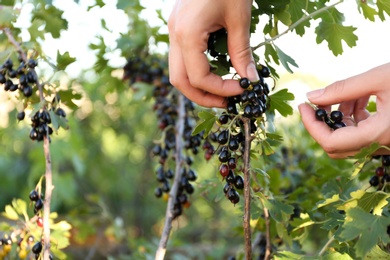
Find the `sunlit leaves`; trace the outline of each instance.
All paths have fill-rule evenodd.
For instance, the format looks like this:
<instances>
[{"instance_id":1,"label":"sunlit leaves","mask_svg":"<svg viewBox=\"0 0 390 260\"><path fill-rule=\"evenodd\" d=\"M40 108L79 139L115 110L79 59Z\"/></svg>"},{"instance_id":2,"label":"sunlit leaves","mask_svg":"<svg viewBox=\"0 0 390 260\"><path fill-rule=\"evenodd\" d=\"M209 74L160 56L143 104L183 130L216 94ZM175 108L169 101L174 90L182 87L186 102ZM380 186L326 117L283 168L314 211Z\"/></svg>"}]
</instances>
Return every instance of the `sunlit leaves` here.
<instances>
[{"instance_id":1,"label":"sunlit leaves","mask_svg":"<svg viewBox=\"0 0 390 260\"><path fill-rule=\"evenodd\" d=\"M293 110L292 107L286 102L294 100L294 95L286 89L282 89L277 92L270 95L270 111L275 110L277 110L281 115L285 117L293 114Z\"/></svg>"},{"instance_id":2,"label":"sunlit leaves","mask_svg":"<svg viewBox=\"0 0 390 260\"><path fill-rule=\"evenodd\" d=\"M343 19L338 12L334 12L331 20L327 17L321 21L315 30L316 34L317 34L316 41L319 44L324 41L324 40L328 42L328 46L329 48L335 56L339 55L343 53L343 49L342 42L344 42L350 47L355 47L357 42L358 38L353 32L357 29L352 26L345 26L341 23Z\"/></svg>"},{"instance_id":3,"label":"sunlit leaves","mask_svg":"<svg viewBox=\"0 0 390 260\"><path fill-rule=\"evenodd\" d=\"M66 29L67 29L68 25L68 21L62 18L63 11L59 10L59 9L52 5L38 5L39 8L34 10L33 13L33 19L31 20L38 19L45 21L45 30L50 33L53 37L54 38L59 38L61 34L61 30Z\"/></svg>"},{"instance_id":4,"label":"sunlit leaves","mask_svg":"<svg viewBox=\"0 0 390 260\"><path fill-rule=\"evenodd\" d=\"M359 207L349 209L346 213L346 222L343 226L343 231L339 234L342 241L350 241L358 237L360 238L356 243L354 247L356 251L357 256L362 258L379 242L388 243L390 242L390 238L387 232L387 228L390 224L390 218L383 216L374 215L369 213L365 211Z\"/></svg>"}]
</instances>

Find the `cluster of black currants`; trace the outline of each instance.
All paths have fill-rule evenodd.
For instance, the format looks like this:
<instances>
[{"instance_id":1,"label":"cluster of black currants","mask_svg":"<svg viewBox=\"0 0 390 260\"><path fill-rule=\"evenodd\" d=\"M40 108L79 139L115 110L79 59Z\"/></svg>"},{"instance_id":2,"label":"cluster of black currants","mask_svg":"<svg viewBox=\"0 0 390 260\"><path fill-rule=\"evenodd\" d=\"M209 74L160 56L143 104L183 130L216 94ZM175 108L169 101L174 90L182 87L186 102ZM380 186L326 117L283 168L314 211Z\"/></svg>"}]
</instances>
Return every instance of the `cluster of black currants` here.
<instances>
[{"instance_id":1,"label":"cluster of black currants","mask_svg":"<svg viewBox=\"0 0 390 260\"><path fill-rule=\"evenodd\" d=\"M344 127L347 125L343 122L344 116L344 115L341 111L337 110L331 111L328 115L328 113L325 109L319 108L315 110L315 113L316 119L325 122L331 129L336 130L340 128Z\"/></svg>"},{"instance_id":2,"label":"cluster of black currants","mask_svg":"<svg viewBox=\"0 0 390 260\"><path fill-rule=\"evenodd\" d=\"M25 63L20 54L19 59L19 64L17 68L14 68L14 64L11 59L7 59L0 67L0 84L4 85L4 90L13 92L19 89L23 96L27 98L31 97L38 81L35 69L37 62L35 59L31 58ZM52 134L54 129L48 124L51 124L51 117L49 112L46 108L42 108L34 113L31 118L31 130L29 134L30 139L34 141L42 141L44 137ZM58 116L64 118L66 117L66 112L60 107L56 107L60 99L58 95L56 95L51 104L50 110L54 110L54 113ZM25 119L26 115L25 111L24 110L17 112L17 120L21 121Z\"/></svg>"},{"instance_id":3,"label":"cluster of black currants","mask_svg":"<svg viewBox=\"0 0 390 260\"><path fill-rule=\"evenodd\" d=\"M387 187L390 183L390 174L388 171L388 169L390 165L390 155L383 155L379 156L375 156L374 158L381 161L381 166L376 167L375 173L369 180L369 184L374 187L377 187L378 190L382 190Z\"/></svg>"},{"instance_id":4,"label":"cluster of black currants","mask_svg":"<svg viewBox=\"0 0 390 260\"><path fill-rule=\"evenodd\" d=\"M42 196L38 193L38 191L34 189L34 190L31 191L29 195L29 198L32 203L34 203L34 214L38 215L41 210L42 210L44 203Z\"/></svg>"},{"instance_id":5,"label":"cluster of black currants","mask_svg":"<svg viewBox=\"0 0 390 260\"><path fill-rule=\"evenodd\" d=\"M130 85L136 87L137 82L147 83L153 86L154 109L157 119L157 124L162 133L162 139L152 147L152 155L157 158L159 163L155 173L156 179L159 184L154 193L156 197L168 200L172 182L175 176L175 172L172 168L176 159L176 133L175 126L178 115L178 93L169 82L169 78L164 68L168 68L163 59L150 56L144 59L138 57L130 59L124 67L124 79L130 80ZM191 205L189 197L194 191L194 185L192 184L197 178L197 172L192 168L193 156L198 153L203 141L202 134L192 135L196 122L193 115L194 105L190 100L184 97L185 116L182 140L184 145L184 149L183 153L184 161L180 171L181 178L175 200L173 214L175 218L181 215L184 209ZM212 150L211 147L208 151Z\"/></svg>"},{"instance_id":6,"label":"cluster of black currants","mask_svg":"<svg viewBox=\"0 0 390 260\"><path fill-rule=\"evenodd\" d=\"M241 159L245 148L244 122L242 116L250 120L250 131L253 135L257 130L259 121L257 120L262 118L268 107L268 99L269 89L268 85L263 79L269 77L270 73L268 68L264 66L260 66L258 72L260 79L258 82L251 82L246 78L241 78L239 81L240 86L244 89L243 94L228 98L227 107L225 111L218 117L218 123L221 127L216 134L216 140L219 146L218 153L218 159L220 163L219 172L226 182L223 190L227 198L234 204L238 203L240 199L239 193L236 191L244 188L244 180L242 176L236 173L237 161Z\"/></svg>"},{"instance_id":7,"label":"cluster of black currants","mask_svg":"<svg viewBox=\"0 0 390 260\"><path fill-rule=\"evenodd\" d=\"M37 65L37 61L31 58L26 63L20 55L19 60L19 65L15 68L12 59L7 59L0 67L0 84L4 84L4 90L13 92L19 90L24 96L28 98L28 97L32 96L34 87L37 81L37 76L34 69Z\"/></svg>"}]
</instances>

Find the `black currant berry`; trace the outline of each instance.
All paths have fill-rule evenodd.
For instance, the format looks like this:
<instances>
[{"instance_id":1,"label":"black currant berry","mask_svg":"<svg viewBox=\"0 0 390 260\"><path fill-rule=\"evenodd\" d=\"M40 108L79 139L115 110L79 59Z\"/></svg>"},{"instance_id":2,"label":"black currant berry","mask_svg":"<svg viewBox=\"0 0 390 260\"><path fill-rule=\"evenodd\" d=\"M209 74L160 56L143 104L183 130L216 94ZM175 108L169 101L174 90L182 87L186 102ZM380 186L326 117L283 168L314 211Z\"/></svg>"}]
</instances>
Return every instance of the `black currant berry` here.
<instances>
[{"instance_id":1,"label":"black currant berry","mask_svg":"<svg viewBox=\"0 0 390 260\"><path fill-rule=\"evenodd\" d=\"M316 119L322 121L323 121L327 118L327 114L326 110L322 109L317 109L315 112Z\"/></svg>"},{"instance_id":2,"label":"black currant berry","mask_svg":"<svg viewBox=\"0 0 390 260\"><path fill-rule=\"evenodd\" d=\"M243 189L244 187L244 180L242 176L238 175L235 176L234 185L236 189Z\"/></svg>"},{"instance_id":3,"label":"black currant berry","mask_svg":"<svg viewBox=\"0 0 390 260\"><path fill-rule=\"evenodd\" d=\"M154 195L158 198L160 198L162 196L163 192L161 188L159 187L157 187L154 192Z\"/></svg>"},{"instance_id":4,"label":"black currant berry","mask_svg":"<svg viewBox=\"0 0 390 260\"><path fill-rule=\"evenodd\" d=\"M229 117L229 115L225 113L224 113L220 116L219 116L218 120L221 125L223 125L227 123L228 123Z\"/></svg>"},{"instance_id":5,"label":"black currant berry","mask_svg":"<svg viewBox=\"0 0 390 260\"><path fill-rule=\"evenodd\" d=\"M224 130L220 132L217 137L217 142L221 145L222 145L226 144L229 138L229 132L228 130Z\"/></svg>"},{"instance_id":6,"label":"black currant berry","mask_svg":"<svg viewBox=\"0 0 390 260\"><path fill-rule=\"evenodd\" d=\"M262 77L266 78L270 76L271 73L270 72L269 68L263 65L260 65L260 68L258 70L258 74Z\"/></svg>"},{"instance_id":7,"label":"black currant berry","mask_svg":"<svg viewBox=\"0 0 390 260\"><path fill-rule=\"evenodd\" d=\"M27 64L29 68L33 69L38 65L36 60L35 60L31 58L30 58L27 63Z\"/></svg>"},{"instance_id":8,"label":"black currant berry","mask_svg":"<svg viewBox=\"0 0 390 260\"><path fill-rule=\"evenodd\" d=\"M33 93L33 89L31 85L27 85L23 87L23 95L26 97L31 97Z\"/></svg>"},{"instance_id":9,"label":"black currant berry","mask_svg":"<svg viewBox=\"0 0 390 260\"><path fill-rule=\"evenodd\" d=\"M369 184L374 187L376 187L379 183L379 177L376 175L375 175L371 177L369 181Z\"/></svg>"},{"instance_id":10,"label":"black currant berry","mask_svg":"<svg viewBox=\"0 0 390 260\"><path fill-rule=\"evenodd\" d=\"M234 184L235 180L235 175L233 171L231 170L229 170L228 175L226 177L226 182L230 184Z\"/></svg>"},{"instance_id":11,"label":"black currant berry","mask_svg":"<svg viewBox=\"0 0 390 260\"><path fill-rule=\"evenodd\" d=\"M251 85L251 81L250 83L249 79L245 78L241 78L239 81L241 88L246 89Z\"/></svg>"},{"instance_id":12,"label":"black currant berry","mask_svg":"<svg viewBox=\"0 0 390 260\"><path fill-rule=\"evenodd\" d=\"M3 67L9 70L11 70L13 66L13 63L11 59L7 59L3 65Z\"/></svg>"},{"instance_id":13,"label":"black currant berry","mask_svg":"<svg viewBox=\"0 0 390 260\"><path fill-rule=\"evenodd\" d=\"M228 148L232 151L234 151L238 149L239 147L239 143L237 139L235 138L233 137L235 136L231 136L231 137L228 144Z\"/></svg>"},{"instance_id":14,"label":"black currant berry","mask_svg":"<svg viewBox=\"0 0 390 260\"><path fill-rule=\"evenodd\" d=\"M237 204L239 201L239 197L240 197L238 192L233 188L231 188L226 194L228 199L234 204Z\"/></svg>"},{"instance_id":15,"label":"black currant berry","mask_svg":"<svg viewBox=\"0 0 390 260\"><path fill-rule=\"evenodd\" d=\"M37 191L36 190L32 190L29 195L29 199L32 201L37 201L39 199L39 195Z\"/></svg>"},{"instance_id":16,"label":"black currant berry","mask_svg":"<svg viewBox=\"0 0 390 260\"><path fill-rule=\"evenodd\" d=\"M226 177L229 173L229 169L228 165L224 164L221 164L219 170L220 174L222 177Z\"/></svg>"},{"instance_id":17,"label":"black currant berry","mask_svg":"<svg viewBox=\"0 0 390 260\"><path fill-rule=\"evenodd\" d=\"M43 208L43 204L44 204L42 199L38 198L35 202L34 209L38 211L42 209Z\"/></svg>"},{"instance_id":18,"label":"black currant berry","mask_svg":"<svg viewBox=\"0 0 390 260\"><path fill-rule=\"evenodd\" d=\"M230 154L228 150L222 150L220 153L218 158L220 162L227 162L230 157Z\"/></svg>"},{"instance_id":19,"label":"black currant berry","mask_svg":"<svg viewBox=\"0 0 390 260\"><path fill-rule=\"evenodd\" d=\"M66 112L61 108L57 108L55 112L58 116L63 117L65 118L66 116Z\"/></svg>"},{"instance_id":20,"label":"black currant berry","mask_svg":"<svg viewBox=\"0 0 390 260\"><path fill-rule=\"evenodd\" d=\"M333 122L338 123L340 123L343 119L344 116L342 112L338 110L334 110L336 111L332 111L330 114L330 118Z\"/></svg>"},{"instance_id":21,"label":"black currant berry","mask_svg":"<svg viewBox=\"0 0 390 260\"><path fill-rule=\"evenodd\" d=\"M19 121L20 121L24 119L25 117L25 112L23 111L19 112L18 111L17 118Z\"/></svg>"},{"instance_id":22,"label":"black currant berry","mask_svg":"<svg viewBox=\"0 0 390 260\"><path fill-rule=\"evenodd\" d=\"M188 180L191 181L195 181L197 179L197 175L195 171L191 169L187 172L187 176L186 174Z\"/></svg>"},{"instance_id":23,"label":"black currant berry","mask_svg":"<svg viewBox=\"0 0 390 260\"><path fill-rule=\"evenodd\" d=\"M35 243L31 250L34 254L40 254L42 250L43 247L41 242L36 242L38 243Z\"/></svg>"},{"instance_id":24,"label":"black currant berry","mask_svg":"<svg viewBox=\"0 0 390 260\"><path fill-rule=\"evenodd\" d=\"M390 155L383 155L382 158L382 162L383 166L390 166Z\"/></svg>"},{"instance_id":25,"label":"black currant berry","mask_svg":"<svg viewBox=\"0 0 390 260\"><path fill-rule=\"evenodd\" d=\"M225 194L229 191L231 187L229 183L226 183L224 186L223 191Z\"/></svg>"},{"instance_id":26,"label":"black currant berry","mask_svg":"<svg viewBox=\"0 0 390 260\"><path fill-rule=\"evenodd\" d=\"M340 128L346 127L346 124L343 122L335 122L337 123L333 123L332 126L333 129L336 130Z\"/></svg>"},{"instance_id":27,"label":"black currant berry","mask_svg":"<svg viewBox=\"0 0 390 260\"><path fill-rule=\"evenodd\" d=\"M6 78L4 74L0 73L0 84L4 84L6 82Z\"/></svg>"}]
</instances>

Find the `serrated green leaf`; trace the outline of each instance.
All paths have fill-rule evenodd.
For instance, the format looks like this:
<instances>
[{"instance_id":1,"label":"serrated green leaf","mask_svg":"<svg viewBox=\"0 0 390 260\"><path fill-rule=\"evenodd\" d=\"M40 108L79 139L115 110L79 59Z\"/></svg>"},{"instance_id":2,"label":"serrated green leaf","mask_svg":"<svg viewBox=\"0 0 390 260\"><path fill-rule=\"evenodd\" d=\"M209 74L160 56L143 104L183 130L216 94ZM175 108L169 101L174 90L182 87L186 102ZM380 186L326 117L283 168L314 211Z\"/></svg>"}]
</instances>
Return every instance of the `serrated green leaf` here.
<instances>
[{"instance_id":1,"label":"serrated green leaf","mask_svg":"<svg viewBox=\"0 0 390 260\"><path fill-rule=\"evenodd\" d=\"M290 64L298 68L298 66L295 61L294 59L293 59L285 53L279 48L275 45L275 49L280 61L284 67L288 72L293 73L293 72L289 65Z\"/></svg>"},{"instance_id":2,"label":"serrated green leaf","mask_svg":"<svg viewBox=\"0 0 390 260\"><path fill-rule=\"evenodd\" d=\"M343 53L342 40L350 47L355 47L357 42L358 38L353 32L358 28L351 26L345 26L341 24L334 22L327 22L322 20L316 28L315 32L317 35L316 40L317 44L321 44L324 40L328 42L328 47L332 52L335 56L339 55Z\"/></svg>"},{"instance_id":3,"label":"serrated green leaf","mask_svg":"<svg viewBox=\"0 0 390 260\"><path fill-rule=\"evenodd\" d=\"M292 107L286 102L294 100L294 95L291 93L286 89L283 89L269 96L270 104L270 109L268 110L277 110L282 116L286 117L293 114L293 110Z\"/></svg>"},{"instance_id":4,"label":"serrated green leaf","mask_svg":"<svg viewBox=\"0 0 390 260\"><path fill-rule=\"evenodd\" d=\"M280 63L278 55L272 44L266 44L265 47L264 57L267 62L272 62L271 59L272 57L272 59L275 63L279 65Z\"/></svg>"},{"instance_id":5,"label":"serrated green leaf","mask_svg":"<svg viewBox=\"0 0 390 260\"><path fill-rule=\"evenodd\" d=\"M194 129L192 133L192 135L196 135L204 131L203 137L204 136L206 138L212 128L216 120L216 118L214 114L205 110L198 113L198 117L203 120L203 121L198 124Z\"/></svg>"},{"instance_id":6,"label":"serrated green leaf","mask_svg":"<svg viewBox=\"0 0 390 260\"><path fill-rule=\"evenodd\" d=\"M327 220L322 224L321 228L330 231L335 228L342 225L344 223L345 215L342 214L338 211L334 210L327 213L326 212L326 216Z\"/></svg>"},{"instance_id":7,"label":"serrated green leaf","mask_svg":"<svg viewBox=\"0 0 390 260\"><path fill-rule=\"evenodd\" d=\"M33 12L33 16L32 21L36 20L34 19L39 19L45 21L45 31L50 33L51 34L53 38L59 38L61 30L69 28L68 27L68 21L62 18L63 12L63 11L59 9L52 5L39 5L39 9L34 10Z\"/></svg>"},{"instance_id":8,"label":"serrated green leaf","mask_svg":"<svg viewBox=\"0 0 390 260\"><path fill-rule=\"evenodd\" d=\"M29 27L28 26L28 31L30 35L32 40L43 39L45 38L44 33L45 33L43 29L41 28L44 23L44 21L39 19L35 19L35 21L34 19Z\"/></svg>"},{"instance_id":9,"label":"serrated green leaf","mask_svg":"<svg viewBox=\"0 0 390 260\"><path fill-rule=\"evenodd\" d=\"M76 58L70 56L68 51L62 54L57 50L57 56L56 60L57 64L57 69L60 70L65 70L68 65L76 61Z\"/></svg>"},{"instance_id":10,"label":"serrated green leaf","mask_svg":"<svg viewBox=\"0 0 390 260\"><path fill-rule=\"evenodd\" d=\"M357 1L359 8L359 12L362 12L365 18L373 22L375 21L375 15L379 14L378 13L373 7L369 6L367 1Z\"/></svg>"},{"instance_id":11,"label":"serrated green leaf","mask_svg":"<svg viewBox=\"0 0 390 260\"><path fill-rule=\"evenodd\" d=\"M263 140L262 142L261 140L262 153L267 156L268 156L275 153L275 152L269 143L265 140Z\"/></svg>"},{"instance_id":12,"label":"serrated green leaf","mask_svg":"<svg viewBox=\"0 0 390 260\"><path fill-rule=\"evenodd\" d=\"M390 16L390 1L386 0L378 0L377 3L378 11L378 15L383 22L385 19L384 13L388 13L386 14Z\"/></svg>"},{"instance_id":13,"label":"serrated green leaf","mask_svg":"<svg viewBox=\"0 0 390 260\"><path fill-rule=\"evenodd\" d=\"M356 253L357 257L364 258L376 245L379 242L385 243L385 244L390 242L390 238L387 232L387 228L390 224L390 219L389 217L373 215L365 211L359 207L355 207L350 209L346 211L346 221L339 236L340 241L344 241L347 242L353 240L357 237L359 238L354 246Z\"/></svg>"}]
</instances>

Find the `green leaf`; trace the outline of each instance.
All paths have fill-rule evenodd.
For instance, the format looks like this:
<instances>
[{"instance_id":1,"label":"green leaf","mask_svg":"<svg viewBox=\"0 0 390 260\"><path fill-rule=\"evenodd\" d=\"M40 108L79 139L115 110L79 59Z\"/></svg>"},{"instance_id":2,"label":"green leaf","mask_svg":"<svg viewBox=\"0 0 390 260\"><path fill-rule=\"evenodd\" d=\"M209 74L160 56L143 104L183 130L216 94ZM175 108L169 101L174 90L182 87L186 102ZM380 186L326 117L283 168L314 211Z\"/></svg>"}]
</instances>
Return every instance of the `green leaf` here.
<instances>
[{"instance_id":1,"label":"green leaf","mask_svg":"<svg viewBox=\"0 0 390 260\"><path fill-rule=\"evenodd\" d=\"M76 58L70 56L69 53L70 52L65 52L65 53L61 55L59 51L57 49L57 59L56 57L57 65L57 69L60 70L65 70L68 65L76 61Z\"/></svg>"},{"instance_id":2,"label":"green leaf","mask_svg":"<svg viewBox=\"0 0 390 260\"><path fill-rule=\"evenodd\" d=\"M202 111L198 113L198 117L203 120L203 121L198 124L195 128L192 133L192 135L195 135L201 133L203 130L204 132L203 136L206 137L209 133L213 126L217 118L216 117L214 114L205 110Z\"/></svg>"},{"instance_id":3,"label":"green leaf","mask_svg":"<svg viewBox=\"0 0 390 260\"><path fill-rule=\"evenodd\" d=\"M18 12L14 10L13 7L7 6L2 6L4 7L0 8L0 28L3 27L11 27L12 25L12 23L16 22L16 12Z\"/></svg>"},{"instance_id":4,"label":"green leaf","mask_svg":"<svg viewBox=\"0 0 390 260\"><path fill-rule=\"evenodd\" d=\"M328 253L321 257L312 256L314 257L309 256L301 255L287 251L283 251L279 253L275 256L275 260L320 260L318 259L325 260L354 260L349 255L345 253L341 253L336 251Z\"/></svg>"},{"instance_id":5,"label":"green leaf","mask_svg":"<svg viewBox=\"0 0 390 260\"><path fill-rule=\"evenodd\" d=\"M290 64L298 68L298 66L295 61L294 59L293 59L285 53L279 48L275 45L274 44L278 57L282 64L288 72L293 73L289 65Z\"/></svg>"},{"instance_id":6,"label":"green leaf","mask_svg":"<svg viewBox=\"0 0 390 260\"><path fill-rule=\"evenodd\" d=\"M298 21L300 19L306 15L306 13L310 13L314 11L314 6L312 2L297 0L291 0L289 6L288 5L289 11L291 15L291 19L293 23ZM297 34L301 36L303 36L305 32L305 27L309 28L310 26L310 19L306 19L306 20L302 22L297 26L294 29Z\"/></svg>"},{"instance_id":7,"label":"green leaf","mask_svg":"<svg viewBox=\"0 0 390 260\"><path fill-rule=\"evenodd\" d=\"M362 12L365 18L373 22L375 21L375 15L377 15L378 14L376 10L373 7L369 6L367 1L357 1L359 8L359 12Z\"/></svg>"},{"instance_id":8,"label":"green leaf","mask_svg":"<svg viewBox=\"0 0 390 260\"><path fill-rule=\"evenodd\" d=\"M386 14L390 16L390 1L386 0L378 0L377 3L378 11L378 15L383 22L385 19L384 13L388 13Z\"/></svg>"},{"instance_id":9,"label":"green leaf","mask_svg":"<svg viewBox=\"0 0 390 260\"><path fill-rule=\"evenodd\" d=\"M286 102L294 100L294 95L291 93L286 89L283 89L269 96L270 104L270 111L275 110L277 110L282 116L286 117L293 114L293 110L292 107Z\"/></svg>"},{"instance_id":10,"label":"green leaf","mask_svg":"<svg viewBox=\"0 0 390 260\"><path fill-rule=\"evenodd\" d=\"M68 22L64 19L62 18L63 12L54 6L52 5L41 5L37 6L40 8L33 11L33 16L32 21L36 20L34 19L39 19L45 21L45 30L51 34L53 38L58 38L60 37L60 33L62 29L67 29L68 27Z\"/></svg>"},{"instance_id":11,"label":"green leaf","mask_svg":"<svg viewBox=\"0 0 390 260\"><path fill-rule=\"evenodd\" d=\"M378 242L386 243L390 243L390 238L387 232L387 228L390 224L390 219L389 217L373 215L365 211L359 207L355 207L350 209L346 211L346 221L339 236L341 242L345 241L346 242L353 240L358 237L359 238L354 246L355 251L357 256L363 258L375 247Z\"/></svg>"},{"instance_id":12,"label":"green leaf","mask_svg":"<svg viewBox=\"0 0 390 260\"><path fill-rule=\"evenodd\" d=\"M315 33L317 34L316 41L319 44L324 41L324 40L328 42L328 47L332 52L335 56L339 55L343 53L342 40L350 47L356 46L356 41L357 43L358 37L353 32L358 28L350 26L344 26L341 24L334 22L327 22L322 20L316 28Z\"/></svg>"},{"instance_id":13,"label":"green leaf","mask_svg":"<svg viewBox=\"0 0 390 260\"><path fill-rule=\"evenodd\" d=\"M19 217L17 213L14 208L10 205L6 205L5 208L5 212L2 213L3 216L9 219L14 220L18 220Z\"/></svg>"},{"instance_id":14,"label":"green leaf","mask_svg":"<svg viewBox=\"0 0 390 260\"><path fill-rule=\"evenodd\" d=\"M265 200L264 203L266 207L270 212L271 217L277 221L280 222L287 218L288 217L292 214L293 214L294 207L290 205L282 203L281 201L274 199L267 199L269 200Z\"/></svg>"},{"instance_id":15,"label":"green leaf","mask_svg":"<svg viewBox=\"0 0 390 260\"><path fill-rule=\"evenodd\" d=\"M218 55L217 59L211 61L210 63L211 67L211 71L215 74L221 76L227 75L230 71L230 64L227 59L227 56L223 55L219 56Z\"/></svg>"},{"instance_id":16,"label":"green leaf","mask_svg":"<svg viewBox=\"0 0 390 260\"><path fill-rule=\"evenodd\" d=\"M377 111L376 104L377 103L373 101L369 101L369 102L366 108L368 111L369 112L371 112L372 113Z\"/></svg>"},{"instance_id":17,"label":"green leaf","mask_svg":"<svg viewBox=\"0 0 390 260\"><path fill-rule=\"evenodd\" d=\"M39 19L34 19L36 20L33 20L31 25L29 26L28 31L30 33L31 39L35 40L39 39L43 39L45 38L44 34L45 32L41 29L42 25L44 25L44 21Z\"/></svg>"},{"instance_id":18,"label":"green leaf","mask_svg":"<svg viewBox=\"0 0 390 260\"><path fill-rule=\"evenodd\" d=\"M339 194L335 194L330 198L329 198L322 202L317 204L317 209L322 207L326 206L335 202L338 202L340 199Z\"/></svg>"},{"instance_id":19,"label":"green leaf","mask_svg":"<svg viewBox=\"0 0 390 260\"><path fill-rule=\"evenodd\" d=\"M390 254L384 251L377 245L367 254L366 259L373 259L382 260L386 260L390 259Z\"/></svg>"},{"instance_id":20,"label":"green leaf","mask_svg":"<svg viewBox=\"0 0 390 260\"><path fill-rule=\"evenodd\" d=\"M321 228L330 231L335 228L342 225L344 222L345 216L338 211L334 210L327 213L326 212L326 216L327 220L322 224Z\"/></svg>"}]
</instances>

